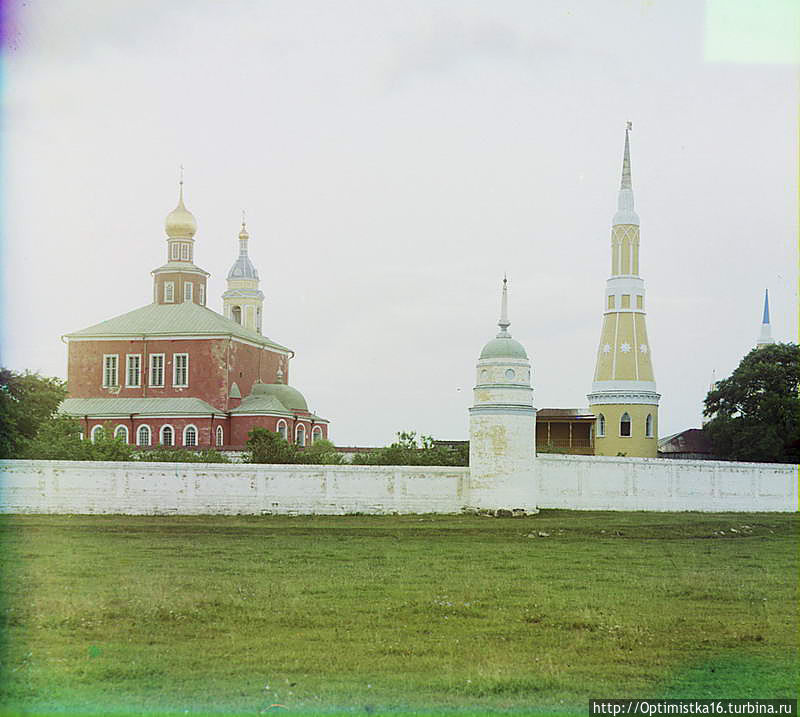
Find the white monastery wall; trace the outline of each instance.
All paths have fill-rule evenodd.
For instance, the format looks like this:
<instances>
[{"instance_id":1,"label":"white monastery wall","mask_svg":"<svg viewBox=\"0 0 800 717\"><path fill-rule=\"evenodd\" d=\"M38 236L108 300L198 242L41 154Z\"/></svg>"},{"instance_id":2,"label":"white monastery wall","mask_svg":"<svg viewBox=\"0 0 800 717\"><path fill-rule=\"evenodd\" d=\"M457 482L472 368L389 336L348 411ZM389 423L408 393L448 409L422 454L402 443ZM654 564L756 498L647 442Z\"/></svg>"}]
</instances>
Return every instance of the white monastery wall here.
<instances>
[{"instance_id":1,"label":"white monastery wall","mask_svg":"<svg viewBox=\"0 0 800 717\"><path fill-rule=\"evenodd\" d=\"M252 465L46 461L11 461L0 461L0 513L209 514L457 513L465 507L484 507L486 485L472 486L468 468L423 467ZM797 488L798 465L554 455L540 455L534 460L536 484L530 486L540 508L591 510L705 511L758 511L791 512L798 510Z\"/></svg>"}]
</instances>

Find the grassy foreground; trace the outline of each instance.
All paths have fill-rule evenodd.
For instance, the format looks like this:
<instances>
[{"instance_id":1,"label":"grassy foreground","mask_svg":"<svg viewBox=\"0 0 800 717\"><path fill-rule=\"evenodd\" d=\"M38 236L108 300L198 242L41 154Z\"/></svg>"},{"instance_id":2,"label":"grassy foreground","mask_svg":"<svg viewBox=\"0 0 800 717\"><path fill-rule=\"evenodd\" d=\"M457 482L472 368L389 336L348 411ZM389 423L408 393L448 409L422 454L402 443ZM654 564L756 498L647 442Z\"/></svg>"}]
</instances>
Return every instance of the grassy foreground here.
<instances>
[{"instance_id":1,"label":"grassy foreground","mask_svg":"<svg viewBox=\"0 0 800 717\"><path fill-rule=\"evenodd\" d=\"M678 514L545 511L534 518L502 519L469 516L235 517L9 516L0 519L2 570L0 704L9 712L219 712L242 713L431 711L435 713L540 712L586 713L589 697L797 697L797 516L778 514Z\"/></svg>"}]
</instances>

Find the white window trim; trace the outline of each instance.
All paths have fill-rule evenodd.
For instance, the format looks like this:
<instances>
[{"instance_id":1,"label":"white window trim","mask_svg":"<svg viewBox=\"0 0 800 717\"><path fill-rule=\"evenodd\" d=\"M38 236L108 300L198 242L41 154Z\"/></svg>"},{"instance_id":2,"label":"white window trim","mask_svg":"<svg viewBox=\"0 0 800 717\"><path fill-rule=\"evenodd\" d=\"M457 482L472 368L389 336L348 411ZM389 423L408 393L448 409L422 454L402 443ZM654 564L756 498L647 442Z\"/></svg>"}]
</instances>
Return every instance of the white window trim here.
<instances>
[{"instance_id":1,"label":"white window trim","mask_svg":"<svg viewBox=\"0 0 800 717\"><path fill-rule=\"evenodd\" d=\"M124 432L125 444L129 443L129 431L127 426L123 424L120 424L115 427L114 432L114 438L116 439L121 431Z\"/></svg>"},{"instance_id":2,"label":"white window trim","mask_svg":"<svg viewBox=\"0 0 800 717\"><path fill-rule=\"evenodd\" d=\"M102 382L103 380L102 386L106 388L119 386L119 354L104 354L102 367L103 373ZM106 365L107 359L114 359L114 371L116 382L112 383L107 382L107 374Z\"/></svg>"},{"instance_id":3,"label":"white window trim","mask_svg":"<svg viewBox=\"0 0 800 717\"><path fill-rule=\"evenodd\" d=\"M165 353L159 353L157 354L149 354L148 378L149 386L152 387L165 387L165 376L166 368ZM153 368L154 358L158 357L162 358L161 373L161 383L152 383L153 373Z\"/></svg>"},{"instance_id":4,"label":"white window trim","mask_svg":"<svg viewBox=\"0 0 800 717\"><path fill-rule=\"evenodd\" d=\"M598 414L596 437L605 437L605 422L606 422L604 414Z\"/></svg>"},{"instance_id":5,"label":"white window trim","mask_svg":"<svg viewBox=\"0 0 800 717\"><path fill-rule=\"evenodd\" d=\"M318 440L322 439L323 436L321 427L315 425L311 432L311 443L312 445Z\"/></svg>"},{"instance_id":6,"label":"white window trim","mask_svg":"<svg viewBox=\"0 0 800 717\"><path fill-rule=\"evenodd\" d=\"M175 431L174 427L170 424L165 424L160 427L159 433L159 445L175 446ZM170 444L164 444L164 437L163 439L165 429L170 429L172 439Z\"/></svg>"},{"instance_id":7,"label":"white window trim","mask_svg":"<svg viewBox=\"0 0 800 717\"><path fill-rule=\"evenodd\" d=\"M93 426L90 432L90 440L93 444L96 442L98 434L103 432L104 428L101 424L97 424Z\"/></svg>"},{"instance_id":8,"label":"white window trim","mask_svg":"<svg viewBox=\"0 0 800 717\"><path fill-rule=\"evenodd\" d=\"M306 430L304 424L298 424L295 429L295 445L299 445L304 447L306 444ZM298 440L299 435L302 430L303 436L303 441L301 444Z\"/></svg>"},{"instance_id":9,"label":"white window trim","mask_svg":"<svg viewBox=\"0 0 800 717\"><path fill-rule=\"evenodd\" d=\"M175 286L173 281L164 282L164 303L174 303ZM169 294L167 293L169 288Z\"/></svg>"},{"instance_id":10,"label":"white window trim","mask_svg":"<svg viewBox=\"0 0 800 717\"><path fill-rule=\"evenodd\" d=\"M182 445L185 447L197 447L199 444L199 433L197 428L193 423L188 425L183 428ZM195 442L192 444L187 444L186 439L187 433L190 429L194 429L195 438Z\"/></svg>"},{"instance_id":11,"label":"white window trim","mask_svg":"<svg viewBox=\"0 0 800 717\"><path fill-rule=\"evenodd\" d=\"M198 302L200 305L205 306L205 286L202 284L198 284Z\"/></svg>"},{"instance_id":12,"label":"white window trim","mask_svg":"<svg viewBox=\"0 0 800 717\"><path fill-rule=\"evenodd\" d=\"M285 440L287 440L288 434L288 425L286 421L282 419L279 419L276 425L276 432ZM281 434L281 428L285 429L284 430L284 434Z\"/></svg>"},{"instance_id":13,"label":"white window trim","mask_svg":"<svg viewBox=\"0 0 800 717\"><path fill-rule=\"evenodd\" d=\"M173 356L173 379L172 383L173 387L179 387L183 388L189 386L189 353L175 353ZM178 383L178 360L181 356L186 358L185 373L186 379L185 383Z\"/></svg>"},{"instance_id":14,"label":"white window trim","mask_svg":"<svg viewBox=\"0 0 800 717\"><path fill-rule=\"evenodd\" d=\"M654 438L654 432L653 428L654 424L654 420L652 414L648 414L645 423L645 438Z\"/></svg>"},{"instance_id":15,"label":"white window trim","mask_svg":"<svg viewBox=\"0 0 800 717\"><path fill-rule=\"evenodd\" d=\"M136 445L149 447L152 443L152 430L148 424L142 424L137 428L136 435ZM146 444L141 442L140 437L140 433L142 429L146 429L148 434L148 441Z\"/></svg>"},{"instance_id":16,"label":"white window trim","mask_svg":"<svg viewBox=\"0 0 800 717\"><path fill-rule=\"evenodd\" d=\"M189 245L183 242L180 246L180 259L186 261L190 260L190 256Z\"/></svg>"},{"instance_id":17,"label":"white window trim","mask_svg":"<svg viewBox=\"0 0 800 717\"><path fill-rule=\"evenodd\" d=\"M215 431L215 446L220 447L224 445L224 431L223 427L218 425Z\"/></svg>"},{"instance_id":18,"label":"white window trim","mask_svg":"<svg viewBox=\"0 0 800 717\"><path fill-rule=\"evenodd\" d=\"M141 354L126 354L126 371L125 375L126 381L126 387L135 388L139 388L142 384L141 380L142 358ZM136 383L129 383L130 375L130 361L135 358L138 359L138 366L136 374Z\"/></svg>"},{"instance_id":19,"label":"white window trim","mask_svg":"<svg viewBox=\"0 0 800 717\"><path fill-rule=\"evenodd\" d=\"M183 302L191 302L193 299L193 289L194 283L187 281L185 281L183 287Z\"/></svg>"},{"instance_id":20,"label":"white window trim","mask_svg":"<svg viewBox=\"0 0 800 717\"><path fill-rule=\"evenodd\" d=\"M177 243L172 243L171 254L171 259L179 259L180 255L180 251L179 246Z\"/></svg>"}]
</instances>

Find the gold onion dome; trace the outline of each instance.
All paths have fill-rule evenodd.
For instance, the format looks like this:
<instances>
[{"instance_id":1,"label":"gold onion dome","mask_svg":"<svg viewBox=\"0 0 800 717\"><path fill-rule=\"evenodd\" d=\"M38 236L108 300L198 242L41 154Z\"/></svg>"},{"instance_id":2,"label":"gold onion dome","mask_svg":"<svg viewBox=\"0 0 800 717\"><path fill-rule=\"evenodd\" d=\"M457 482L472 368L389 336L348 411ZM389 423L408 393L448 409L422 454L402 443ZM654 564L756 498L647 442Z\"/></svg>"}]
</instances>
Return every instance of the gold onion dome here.
<instances>
[{"instance_id":1,"label":"gold onion dome","mask_svg":"<svg viewBox=\"0 0 800 717\"><path fill-rule=\"evenodd\" d=\"M179 201L175 209L168 214L165 221L165 227L166 233L169 238L193 238L197 230L197 224L194 215L186 209L183 200L183 187L181 182Z\"/></svg>"}]
</instances>

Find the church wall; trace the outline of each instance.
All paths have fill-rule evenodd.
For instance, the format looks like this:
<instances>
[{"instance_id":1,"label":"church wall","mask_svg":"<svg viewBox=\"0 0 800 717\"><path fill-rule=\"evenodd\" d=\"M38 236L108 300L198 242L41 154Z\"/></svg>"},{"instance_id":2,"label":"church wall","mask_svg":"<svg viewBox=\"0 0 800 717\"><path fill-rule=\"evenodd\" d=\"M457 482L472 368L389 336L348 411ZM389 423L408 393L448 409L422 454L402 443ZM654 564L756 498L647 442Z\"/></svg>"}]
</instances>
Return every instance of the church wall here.
<instances>
[{"instance_id":1,"label":"church wall","mask_svg":"<svg viewBox=\"0 0 800 717\"><path fill-rule=\"evenodd\" d=\"M281 355L261 348L225 338L226 339L165 340L149 339L145 340L69 341L68 384L70 397L79 398L108 397L161 397L197 397L209 403L221 412L227 410L227 398L232 382L237 383L243 396L248 395L254 382L260 377L264 383L275 383ZM189 386L184 388L172 387L174 353L189 353ZM126 354L141 354L142 384L139 388L125 387ZM118 354L118 374L120 386L113 388L103 388L103 357L107 354ZM149 354L165 354L164 387L149 386ZM288 380L288 360L283 367L284 381ZM229 361L230 370L225 372Z\"/></svg>"},{"instance_id":2,"label":"church wall","mask_svg":"<svg viewBox=\"0 0 800 717\"><path fill-rule=\"evenodd\" d=\"M180 464L169 463L130 463L0 460L0 513L247 514L441 513L457 513L467 506L481 506L477 499L490 488L485 475L479 485L473 485L468 468L426 467ZM797 466L791 465L557 455L539 455L534 461L531 490L538 493L537 505L541 508L600 510L797 512ZM525 485L519 487L516 494L525 495ZM501 480L497 488L505 491L505 482Z\"/></svg>"}]
</instances>

